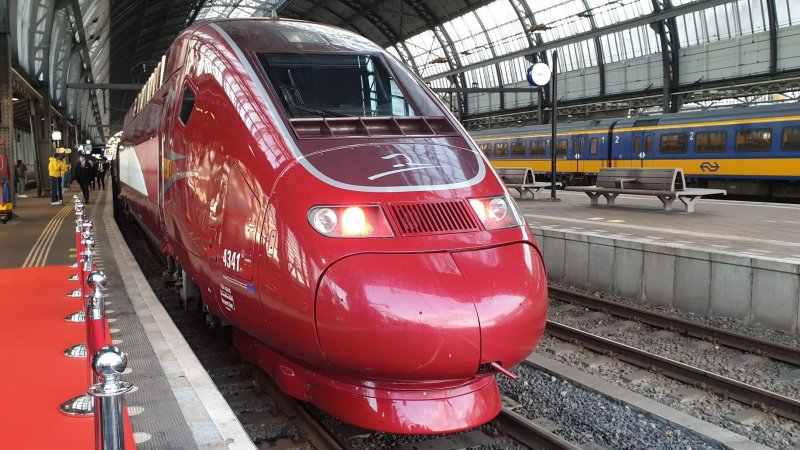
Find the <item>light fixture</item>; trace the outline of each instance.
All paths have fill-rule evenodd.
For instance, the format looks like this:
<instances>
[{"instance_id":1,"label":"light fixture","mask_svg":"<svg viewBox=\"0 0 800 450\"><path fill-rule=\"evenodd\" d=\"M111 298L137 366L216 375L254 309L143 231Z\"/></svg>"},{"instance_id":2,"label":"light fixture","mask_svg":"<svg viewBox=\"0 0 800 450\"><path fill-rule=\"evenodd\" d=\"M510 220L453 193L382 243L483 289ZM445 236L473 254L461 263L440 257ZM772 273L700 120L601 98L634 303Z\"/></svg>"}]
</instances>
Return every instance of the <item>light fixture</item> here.
<instances>
[{"instance_id":1,"label":"light fixture","mask_svg":"<svg viewBox=\"0 0 800 450\"><path fill-rule=\"evenodd\" d=\"M53 141L60 141L62 137L62 135L60 131L56 130L57 131L53 131L51 136Z\"/></svg>"},{"instance_id":2,"label":"light fixture","mask_svg":"<svg viewBox=\"0 0 800 450\"><path fill-rule=\"evenodd\" d=\"M18 97L14 96L12 97L12 101L18 101L19 99Z\"/></svg>"},{"instance_id":3,"label":"light fixture","mask_svg":"<svg viewBox=\"0 0 800 450\"><path fill-rule=\"evenodd\" d=\"M537 34L541 33L548 30L552 29L553 28L545 24L535 24L528 30L531 32Z\"/></svg>"}]
</instances>

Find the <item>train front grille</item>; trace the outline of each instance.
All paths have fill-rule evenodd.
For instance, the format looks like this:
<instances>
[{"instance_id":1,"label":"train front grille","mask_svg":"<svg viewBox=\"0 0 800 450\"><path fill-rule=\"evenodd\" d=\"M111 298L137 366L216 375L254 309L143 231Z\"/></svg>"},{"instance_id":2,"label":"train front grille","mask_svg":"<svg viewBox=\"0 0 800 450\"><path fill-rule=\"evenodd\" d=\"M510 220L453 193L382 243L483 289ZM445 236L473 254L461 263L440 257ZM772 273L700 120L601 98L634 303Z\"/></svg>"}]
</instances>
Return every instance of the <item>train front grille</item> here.
<instances>
[{"instance_id":1,"label":"train front grille","mask_svg":"<svg viewBox=\"0 0 800 450\"><path fill-rule=\"evenodd\" d=\"M416 235L452 233L477 231L481 229L477 220L470 212L469 207L463 200L450 201L420 202L394 203L389 205L389 209L403 236Z\"/></svg>"}]
</instances>

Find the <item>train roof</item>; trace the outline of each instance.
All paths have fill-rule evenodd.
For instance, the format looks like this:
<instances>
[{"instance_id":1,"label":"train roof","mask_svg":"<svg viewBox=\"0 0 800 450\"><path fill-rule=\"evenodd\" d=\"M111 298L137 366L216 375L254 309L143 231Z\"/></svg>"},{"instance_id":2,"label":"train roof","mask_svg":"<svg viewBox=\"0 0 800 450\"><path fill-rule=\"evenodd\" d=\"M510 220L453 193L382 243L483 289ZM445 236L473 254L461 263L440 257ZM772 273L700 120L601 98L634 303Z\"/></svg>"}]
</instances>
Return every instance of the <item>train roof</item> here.
<instances>
[{"instance_id":1,"label":"train roof","mask_svg":"<svg viewBox=\"0 0 800 450\"><path fill-rule=\"evenodd\" d=\"M718 121L728 121L791 116L800 116L800 103L782 104L743 107L706 111L698 111L614 119L608 119L581 121L568 123L559 123L557 129L558 133L584 130L587 131L609 129L613 124L615 128L642 127ZM498 137L511 138L550 133L551 125L533 125L521 127L512 127L479 131L469 133L476 138Z\"/></svg>"},{"instance_id":2,"label":"train roof","mask_svg":"<svg viewBox=\"0 0 800 450\"><path fill-rule=\"evenodd\" d=\"M800 104L796 103L784 104L740 107L725 109L702 111L696 111L659 115L625 118L619 119L615 127L625 127L669 125L689 123L757 119L795 115L800 115Z\"/></svg>"},{"instance_id":3,"label":"train roof","mask_svg":"<svg viewBox=\"0 0 800 450\"><path fill-rule=\"evenodd\" d=\"M271 18L243 18L241 19L224 19L203 21L194 26L187 29L188 33L198 32L206 27L217 26L226 32L235 43L242 48L256 52L271 53L385 53L381 47L361 36L343 29L327 25L296 20Z\"/></svg>"},{"instance_id":4,"label":"train roof","mask_svg":"<svg viewBox=\"0 0 800 450\"><path fill-rule=\"evenodd\" d=\"M543 125L534 125L510 128L511 127L478 131L469 133L476 138L481 138L501 136L508 138L527 136L541 134L550 134L552 125L548 124ZM557 126L557 133L585 130L607 130L617 120L613 119L602 119L600 120L594 120L560 123Z\"/></svg>"}]
</instances>

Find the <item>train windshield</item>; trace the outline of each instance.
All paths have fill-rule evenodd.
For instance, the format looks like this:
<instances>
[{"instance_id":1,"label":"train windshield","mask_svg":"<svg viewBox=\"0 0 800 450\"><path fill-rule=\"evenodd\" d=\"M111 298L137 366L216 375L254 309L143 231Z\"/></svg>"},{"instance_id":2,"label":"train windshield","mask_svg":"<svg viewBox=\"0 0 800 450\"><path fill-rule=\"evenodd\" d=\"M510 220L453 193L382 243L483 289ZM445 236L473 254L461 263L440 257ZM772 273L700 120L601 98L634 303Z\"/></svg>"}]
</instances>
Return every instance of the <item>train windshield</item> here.
<instances>
[{"instance_id":1,"label":"train windshield","mask_svg":"<svg viewBox=\"0 0 800 450\"><path fill-rule=\"evenodd\" d=\"M417 114L392 75L378 56L370 55L338 54L334 55L306 54L269 54L259 53L258 57L275 91L280 98L290 118L314 117L383 116L413 116Z\"/></svg>"}]
</instances>

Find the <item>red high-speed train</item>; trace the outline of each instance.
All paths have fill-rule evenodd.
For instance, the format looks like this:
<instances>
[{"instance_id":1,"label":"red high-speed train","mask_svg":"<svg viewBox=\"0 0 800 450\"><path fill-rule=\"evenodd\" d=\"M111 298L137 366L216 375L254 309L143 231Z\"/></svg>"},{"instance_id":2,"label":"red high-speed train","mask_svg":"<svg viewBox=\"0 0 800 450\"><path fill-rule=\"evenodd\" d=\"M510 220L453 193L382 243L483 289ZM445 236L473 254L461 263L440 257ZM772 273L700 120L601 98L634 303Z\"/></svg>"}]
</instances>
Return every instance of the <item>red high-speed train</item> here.
<instances>
[{"instance_id":1,"label":"red high-speed train","mask_svg":"<svg viewBox=\"0 0 800 450\"><path fill-rule=\"evenodd\" d=\"M191 26L179 35L126 117L118 167L123 204L180 270L183 296L188 300L195 288L208 314L234 326L237 347L245 358L264 368L284 391L350 423L370 429L402 433L436 433L467 429L487 422L499 412L501 402L494 374L518 363L534 350L544 330L547 297L546 276L540 251L520 211L473 141L426 86L390 54L358 35L328 26L276 18L211 21Z\"/></svg>"}]
</instances>

